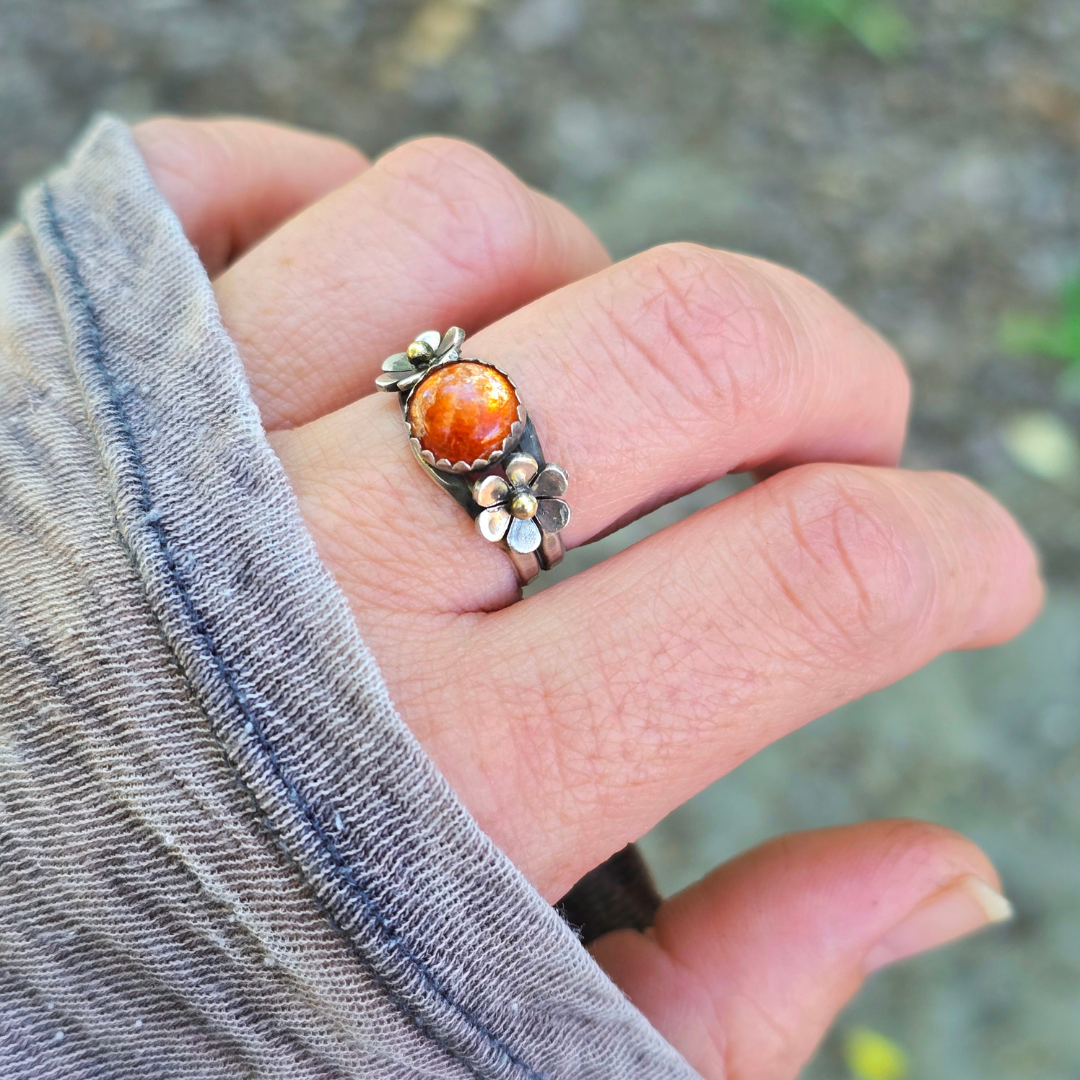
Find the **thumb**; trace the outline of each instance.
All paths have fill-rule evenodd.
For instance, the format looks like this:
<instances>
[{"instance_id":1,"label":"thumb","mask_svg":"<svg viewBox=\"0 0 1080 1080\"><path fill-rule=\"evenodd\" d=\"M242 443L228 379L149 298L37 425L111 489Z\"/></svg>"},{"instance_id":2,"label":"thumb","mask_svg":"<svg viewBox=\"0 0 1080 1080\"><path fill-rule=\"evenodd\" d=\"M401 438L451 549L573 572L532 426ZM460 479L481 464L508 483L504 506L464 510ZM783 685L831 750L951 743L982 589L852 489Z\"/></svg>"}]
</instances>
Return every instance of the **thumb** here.
<instances>
[{"instance_id":1,"label":"thumb","mask_svg":"<svg viewBox=\"0 0 1080 1080\"><path fill-rule=\"evenodd\" d=\"M604 936L590 946L597 960L658 1029L707 1080L792 1080L817 1046L836 1015L872 970L974 931L1012 914L991 864L971 842L944 828L912 821L870 823L785 836L737 858L660 907L654 926L644 933L624 929Z\"/></svg>"}]
</instances>

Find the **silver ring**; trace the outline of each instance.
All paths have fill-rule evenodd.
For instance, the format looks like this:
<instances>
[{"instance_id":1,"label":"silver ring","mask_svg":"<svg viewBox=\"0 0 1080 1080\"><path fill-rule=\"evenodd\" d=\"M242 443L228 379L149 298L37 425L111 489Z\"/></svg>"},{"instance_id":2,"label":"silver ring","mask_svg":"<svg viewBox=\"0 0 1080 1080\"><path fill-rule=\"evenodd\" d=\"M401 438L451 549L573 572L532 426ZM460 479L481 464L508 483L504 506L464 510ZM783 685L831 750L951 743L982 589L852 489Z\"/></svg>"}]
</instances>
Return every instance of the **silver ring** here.
<instances>
[{"instance_id":1,"label":"silver ring","mask_svg":"<svg viewBox=\"0 0 1080 1080\"><path fill-rule=\"evenodd\" d=\"M420 333L405 351L386 358L375 384L380 391L397 392L412 451L426 472L474 518L481 536L506 550L522 586L560 562L566 552L559 534L570 520L570 506L561 498L567 487L567 473L559 466L545 460L535 428L510 377L493 364L461 355L466 332L453 326L443 335L433 330Z\"/></svg>"}]
</instances>

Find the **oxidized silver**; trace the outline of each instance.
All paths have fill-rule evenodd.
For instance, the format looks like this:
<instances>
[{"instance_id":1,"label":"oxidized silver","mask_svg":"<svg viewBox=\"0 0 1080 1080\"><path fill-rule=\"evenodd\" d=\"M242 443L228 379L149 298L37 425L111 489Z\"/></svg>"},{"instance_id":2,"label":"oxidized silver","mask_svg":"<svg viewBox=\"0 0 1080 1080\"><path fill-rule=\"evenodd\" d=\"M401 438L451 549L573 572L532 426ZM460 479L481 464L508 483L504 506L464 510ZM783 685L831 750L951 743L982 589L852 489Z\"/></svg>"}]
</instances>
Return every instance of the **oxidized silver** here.
<instances>
[{"instance_id":1,"label":"oxidized silver","mask_svg":"<svg viewBox=\"0 0 1080 1080\"><path fill-rule=\"evenodd\" d=\"M423 448L409 426L408 410L413 391L430 371L442 365L464 361L492 368L503 376L518 395L510 376L492 363L460 355L466 333L453 326L443 335L431 330L418 335L406 351L393 354L382 363L382 373L375 380L378 390L397 393L412 452L426 472L474 517L480 535L505 549L523 586L533 579L541 569L549 569L562 560L565 551L559 534L570 520L570 506L561 498L567 487L567 473L558 465L545 461L534 426L519 398L518 414L501 446L487 457L454 463Z\"/></svg>"}]
</instances>

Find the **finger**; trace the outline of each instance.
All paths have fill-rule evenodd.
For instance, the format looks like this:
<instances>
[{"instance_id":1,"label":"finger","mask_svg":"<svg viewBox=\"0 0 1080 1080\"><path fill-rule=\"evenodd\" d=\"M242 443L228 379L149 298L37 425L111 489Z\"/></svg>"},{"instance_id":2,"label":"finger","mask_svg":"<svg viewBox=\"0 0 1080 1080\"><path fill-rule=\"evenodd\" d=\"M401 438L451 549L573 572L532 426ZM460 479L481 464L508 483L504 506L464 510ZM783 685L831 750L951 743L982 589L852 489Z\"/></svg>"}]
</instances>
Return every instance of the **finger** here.
<instances>
[{"instance_id":1,"label":"finger","mask_svg":"<svg viewBox=\"0 0 1080 1080\"><path fill-rule=\"evenodd\" d=\"M1014 521L990 496L959 476L817 464L791 469L642 541L618 555L518 605L438 635L446 668L429 673L444 682L436 705L424 679L411 684L408 671L390 651L378 654L406 719L487 830L542 890L556 898L587 870L766 744L851 699L895 681L947 649L996 643L1017 633L1035 616L1042 594L1034 552ZM439 717L455 717L454 730L445 729Z\"/></svg>"},{"instance_id":2,"label":"finger","mask_svg":"<svg viewBox=\"0 0 1080 1080\"><path fill-rule=\"evenodd\" d=\"M935 947L1011 916L990 861L972 844L949 830L919 822L894 820L785 836L736 859L660 907L654 927L643 934L625 929L605 936L591 946L594 956L633 1001L706 1080L794 1080L836 1016L870 971L906 956Z\"/></svg>"},{"instance_id":3,"label":"finger","mask_svg":"<svg viewBox=\"0 0 1080 1080\"><path fill-rule=\"evenodd\" d=\"M363 155L343 141L274 124L244 119L191 120L160 116L134 127L134 138L156 184L179 217L187 237L198 250L208 273L212 276L282 222L360 173L367 166Z\"/></svg>"},{"instance_id":4,"label":"finger","mask_svg":"<svg viewBox=\"0 0 1080 1080\"><path fill-rule=\"evenodd\" d=\"M571 547L730 471L810 460L893 463L901 452L910 388L901 361L887 344L828 294L799 275L767 263L689 245L674 245L645 253L540 300L466 341L467 351L505 368L515 380L539 430L547 457L568 470L573 517L562 537ZM319 420L278 446L326 556L364 606L459 611L502 606L518 596L516 581L503 553L478 536L468 518L418 469L405 444L397 403L380 394Z\"/></svg>"},{"instance_id":5,"label":"finger","mask_svg":"<svg viewBox=\"0 0 1080 1080\"><path fill-rule=\"evenodd\" d=\"M580 220L560 204L532 190L487 154L470 144L443 138L426 138L403 145L379 160L363 176L318 204L239 261L216 285L222 316L243 356L267 428L297 426L371 392L385 355L403 349L421 329L459 324L477 328L556 288L605 266L608 260L600 243Z\"/></svg>"}]
</instances>

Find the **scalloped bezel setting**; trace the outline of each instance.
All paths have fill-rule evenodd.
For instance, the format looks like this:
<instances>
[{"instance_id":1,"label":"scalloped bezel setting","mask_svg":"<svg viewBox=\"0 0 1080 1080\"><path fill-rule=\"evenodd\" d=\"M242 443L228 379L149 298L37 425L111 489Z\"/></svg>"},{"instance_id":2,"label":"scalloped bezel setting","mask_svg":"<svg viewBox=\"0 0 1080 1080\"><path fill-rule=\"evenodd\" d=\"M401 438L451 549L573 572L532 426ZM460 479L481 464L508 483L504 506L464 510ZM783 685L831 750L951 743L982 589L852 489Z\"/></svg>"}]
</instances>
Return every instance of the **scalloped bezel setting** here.
<instances>
[{"instance_id":1,"label":"scalloped bezel setting","mask_svg":"<svg viewBox=\"0 0 1080 1080\"><path fill-rule=\"evenodd\" d=\"M432 467L441 471L459 473L473 472L495 464L513 449L520 439L527 419L527 413L511 378L495 365L476 359L455 356L431 365L424 374L409 390L403 409L410 436L410 442L418 456ZM467 458L454 460L445 456L439 456L426 446L423 434L417 431L417 418L413 416L413 405L426 383L443 376L446 370L453 367L465 367L486 370L497 374L499 380L512 395L512 402L501 404L503 411L508 403L514 412L501 418L505 434L497 447ZM497 423L500 418L491 417Z\"/></svg>"}]
</instances>

